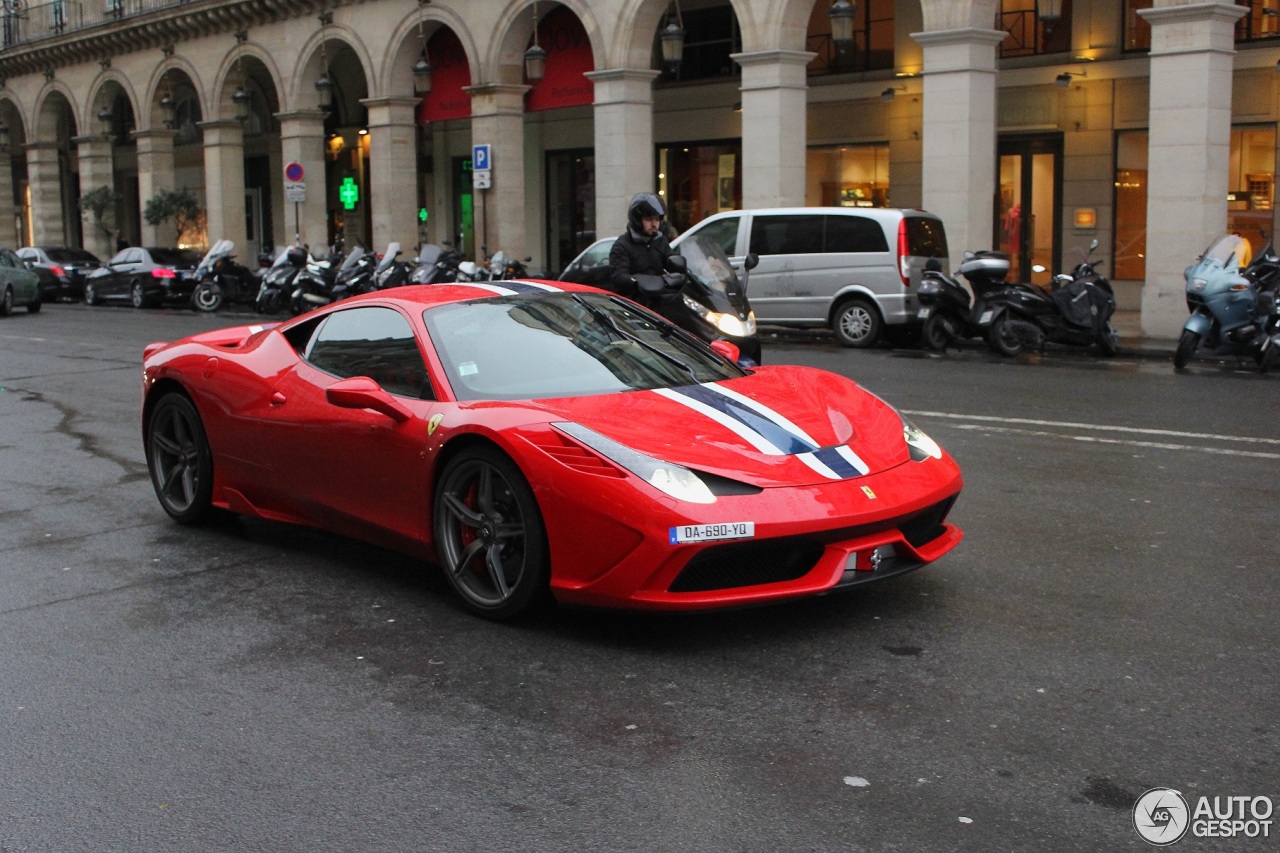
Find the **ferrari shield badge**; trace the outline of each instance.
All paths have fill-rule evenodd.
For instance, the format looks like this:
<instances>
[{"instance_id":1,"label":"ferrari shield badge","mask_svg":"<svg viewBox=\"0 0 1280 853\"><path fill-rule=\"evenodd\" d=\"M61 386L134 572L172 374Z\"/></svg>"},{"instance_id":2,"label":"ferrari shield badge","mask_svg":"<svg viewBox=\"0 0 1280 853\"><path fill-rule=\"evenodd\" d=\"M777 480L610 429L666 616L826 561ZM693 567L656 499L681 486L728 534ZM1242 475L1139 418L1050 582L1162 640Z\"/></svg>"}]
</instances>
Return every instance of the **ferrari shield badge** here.
<instances>
[{"instance_id":1,"label":"ferrari shield badge","mask_svg":"<svg viewBox=\"0 0 1280 853\"><path fill-rule=\"evenodd\" d=\"M862 486L862 490L867 497L872 500L878 499L873 490L869 486Z\"/></svg>"},{"instance_id":2,"label":"ferrari shield badge","mask_svg":"<svg viewBox=\"0 0 1280 853\"><path fill-rule=\"evenodd\" d=\"M436 414L429 419L428 426L428 436L432 435L438 427L442 421L444 416L443 414Z\"/></svg>"}]
</instances>

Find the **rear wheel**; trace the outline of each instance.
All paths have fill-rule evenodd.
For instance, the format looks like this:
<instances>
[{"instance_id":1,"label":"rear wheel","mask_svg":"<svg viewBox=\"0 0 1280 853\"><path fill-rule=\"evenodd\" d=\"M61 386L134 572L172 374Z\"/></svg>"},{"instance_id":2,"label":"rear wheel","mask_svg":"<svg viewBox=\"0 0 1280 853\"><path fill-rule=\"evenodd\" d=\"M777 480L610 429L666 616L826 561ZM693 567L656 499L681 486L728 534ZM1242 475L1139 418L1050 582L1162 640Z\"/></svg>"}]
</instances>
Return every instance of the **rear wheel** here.
<instances>
[{"instance_id":1,"label":"rear wheel","mask_svg":"<svg viewBox=\"0 0 1280 853\"><path fill-rule=\"evenodd\" d=\"M1023 342L1015 327L1014 322L1007 311L1000 314L992 324L988 332L988 344L992 350L1006 357L1013 357L1019 355L1023 348Z\"/></svg>"},{"instance_id":2,"label":"rear wheel","mask_svg":"<svg viewBox=\"0 0 1280 853\"><path fill-rule=\"evenodd\" d=\"M39 313L42 307L42 299L38 293L30 304L26 305L28 313L34 314Z\"/></svg>"},{"instance_id":3,"label":"rear wheel","mask_svg":"<svg viewBox=\"0 0 1280 853\"><path fill-rule=\"evenodd\" d=\"M134 281L131 286L130 294L133 307L138 308L143 308L148 307L146 302L145 291L143 285L140 281Z\"/></svg>"},{"instance_id":4,"label":"rear wheel","mask_svg":"<svg viewBox=\"0 0 1280 853\"><path fill-rule=\"evenodd\" d=\"M876 308L868 301L860 298L847 301L837 308L832 321L832 327L838 342L842 347L865 348L874 344L879 337L882 321Z\"/></svg>"},{"instance_id":5,"label":"rear wheel","mask_svg":"<svg viewBox=\"0 0 1280 853\"><path fill-rule=\"evenodd\" d=\"M938 351L945 350L946 346L954 340L956 336L950 319L942 313L936 311L931 313L924 323L922 331L923 342L928 349Z\"/></svg>"},{"instance_id":6,"label":"rear wheel","mask_svg":"<svg viewBox=\"0 0 1280 853\"><path fill-rule=\"evenodd\" d=\"M1175 369L1181 369L1185 367L1200 344L1201 335L1193 331L1184 329L1181 334L1174 357L1174 363Z\"/></svg>"},{"instance_id":7,"label":"rear wheel","mask_svg":"<svg viewBox=\"0 0 1280 853\"><path fill-rule=\"evenodd\" d=\"M192 296L193 306L198 310L204 312L215 312L222 306L223 300L222 288L215 282L202 281L196 286Z\"/></svg>"},{"instance_id":8,"label":"rear wheel","mask_svg":"<svg viewBox=\"0 0 1280 853\"><path fill-rule=\"evenodd\" d=\"M98 300L95 285L91 283L86 283L85 285L83 297L85 304L91 306L96 305Z\"/></svg>"},{"instance_id":9,"label":"rear wheel","mask_svg":"<svg viewBox=\"0 0 1280 853\"><path fill-rule=\"evenodd\" d=\"M181 393L170 392L156 403L147 426L147 462L156 494L164 510L178 522L188 524L203 520L211 510L213 468L210 450L199 414L190 400Z\"/></svg>"},{"instance_id":10,"label":"rear wheel","mask_svg":"<svg viewBox=\"0 0 1280 853\"><path fill-rule=\"evenodd\" d=\"M2 296L0 296L0 316L7 317L11 315L13 311L13 304L14 300L11 288L6 287Z\"/></svg>"},{"instance_id":11,"label":"rear wheel","mask_svg":"<svg viewBox=\"0 0 1280 853\"><path fill-rule=\"evenodd\" d=\"M1114 357L1117 353L1118 349L1117 344L1118 338L1118 334L1112 325L1108 322L1102 331L1099 332L1097 340L1098 345L1101 352L1105 357Z\"/></svg>"},{"instance_id":12,"label":"rear wheel","mask_svg":"<svg viewBox=\"0 0 1280 853\"><path fill-rule=\"evenodd\" d=\"M489 619L501 620L515 617L545 599L549 593L549 557L545 529L534 494L514 462L492 447L475 447L461 451L445 466L435 498L434 525L437 550L446 576L468 610Z\"/></svg>"}]
</instances>

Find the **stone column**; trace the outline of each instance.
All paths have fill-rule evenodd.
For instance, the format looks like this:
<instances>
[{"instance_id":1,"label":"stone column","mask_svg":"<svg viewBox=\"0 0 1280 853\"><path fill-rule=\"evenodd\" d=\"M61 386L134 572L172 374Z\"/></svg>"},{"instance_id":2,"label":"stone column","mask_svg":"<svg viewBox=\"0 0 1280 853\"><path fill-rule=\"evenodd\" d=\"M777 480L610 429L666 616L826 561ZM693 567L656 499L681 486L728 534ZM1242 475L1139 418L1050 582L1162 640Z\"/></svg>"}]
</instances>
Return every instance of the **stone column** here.
<instances>
[{"instance_id":1,"label":"stone column","mask_svg":"<svg viewBox=\"0 0 1280 853\"><path fill-rule=\"evenodd\" d=\"M966 250L992 249L994 238L994 202L997 188L996 119L996 63L998 46L1008 33L973 27L914 33L911 37L922 46L924 55L922 154L922 196L924 207L942 218L947 232L951 268L957 267Z\"/></svg>"},{"instance_id":2,"label":"stone column","mask_svg":"<svg viewBox=\"0 0 1280 853\"><path fill-rule=\"evenodd\" d=\"M417 139L416 112L420 97L389 97L361 101L368 109L370 145L370 168L367 203L371 205L373 251L383 251L390 242L399 242L407 256L417 243L417 168L416 149Z\"/></svg>"},{"instance_id":3,"label":"stone column","mask_svg":"<svg viewBox=\"0 0 1280 853\"><path fill-rule=\"evenodd\" d=\"M284 206L287 239L286 244L292 245L296 236L316 252L324 254L328 239L324 147L324 113L317 109L277 114L281 128L281 153L284 164L296 162L303 166L306 197L305 202L295 203L286 199ZM283 174L280 178L283 195Z\"/></svg>"},{"instance_id":4,"label":"stone column","mask_svg":"<svg viewBox=\"0 0 1280 853\"><path fill-rule=\"evenodd\" d=\"M744 208L800 206L805 203L807 92L806 66L816 54L799 51L770 50L730 55L742 68L742 179Z\"/></svg>"},{"instance_id":5,"label":"stone column","mask_svg":"<svg viewBox=\"0 0 1280 853\"><path fill-rule=\"evenodd\" d=\"M8 151L0 151L0 245L19 247L25 244L18 222L19 211L14 201L15 191L13 176L12 159Z\"/></svg>"},{"instance_id":6,"label":"stone column","mask_svg":"<svg viewBox=\"0 0 1280 853\"><path fill-rule=\"evenodd\" d=\"M30 144L26 147L29 185L31 200L31 214L34 245L66 245L67 239L65 234L60 183L59 156L56 142L39 142Z\"/></svg>"},{"instance_id":7,"label":"stone column","mask_svg":"<svg viewBox=\"0 0 1280 853\"><path fill-rule=\"evenodd\" d=\"M100 134L73 138L70 142L77 146L81 195L105 186L114 190L113 150L111 142ZM111 211L111 217L100 225L92 211L81 211L84 248L103 259L111 257L116 251L115 239L104 227L116 227L115 211Z\"/></svg>"},{"instance_id":8,"label":"stone column","mask_svg":"<svg viewBox=\"0 0 1280 853\"><path fill-rule=\"evenodd\" d=\"M1186 318L1184 269L1214 238L1225 232L1232 105L1232 82L1235 22L1248 10L1225 0L1209 0L1188 5L1164 5L1138 12L1151 23L1147 227L1146 250L1146 279L1142 293L1142 330L1149 337L1176 338Z\"/></svg>"},{"instance_id":9,"label":"stone column","mask_svg":"<svg viewBox=\"0 0 1280 853\"><path fill-rule=\"evenodd\" d=\"M621 234L627 223L627 207L632 195L655 188L652 84L660 72L648 69L619 68L585 73L594 83L593 117L595 158L595 232L597 237Z\"/></svg>"},{"instance_id":10,"label":"stone column","mask_svg":"<svg viewBox=\"0 0 1280 853\"><path fill-rule=\"evenodd\" d=\"M513 84L490 84L463 88L472 97L472 140L474 144L490 144L493 165L491 189L475 189L476 255L480 255L486 246L491 254L502 249L510 257L522 258L530 254L525 218L524 116L523 97L529 86Z\"/></svg>"},{"instance_id":11,"label":"stone column","mask_svg":"<svg viewBox=\"0 0 1280 853\"><path fill-rule=\"evenodd\" d=\"M203 133L207 238L210 245L220 239L229 239L235 243L242 260L249 257L245 201L243 125L235 120L200 122Z\"/></svg>"},{"instance_id":12,"label":"stone column","mask_svg":"<svg viewBox=\"0 0 1280 853\"><path fill-rule=\"evenodd\" d=\"M144 211L148 201L158 193L175 189L175 178L173 154L173 143L174 131L167 128L133 132L136 143L138 174L139 203ZM159 226L150 225L142 218L141 223L141 243L145 246L172 244L174 227L171 221L163 223ZM159 236L162 227L164 236Z\"/></svg>"}]
</instances>

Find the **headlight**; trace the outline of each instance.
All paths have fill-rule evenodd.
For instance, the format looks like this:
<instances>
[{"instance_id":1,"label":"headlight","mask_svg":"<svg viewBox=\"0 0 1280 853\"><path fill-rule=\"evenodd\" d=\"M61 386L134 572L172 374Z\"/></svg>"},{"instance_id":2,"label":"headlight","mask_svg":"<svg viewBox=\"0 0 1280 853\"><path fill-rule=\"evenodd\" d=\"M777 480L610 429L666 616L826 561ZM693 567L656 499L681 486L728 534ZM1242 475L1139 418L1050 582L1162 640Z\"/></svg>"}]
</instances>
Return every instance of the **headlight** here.
<instances>
[{"instance_id":1,"label":"headlight","mask_svg":"<svg viewBox=\"0 0 1280 853\"><path fill-rule=\"evenodd\" d=\"M752 336L757 332L756 319L753 311L749 313L745 321L731 314L712 311L705 306L685 294L683 297L686 307L693 311L706 322L727 336L740 338Z\"/></svg>"},{"instance_id":2,"label":"headlight","mask_svg":"<svg viewBox=\"0 0 1280 853\"><path fill-rule=\"evenodd\" d=\"M1192 279L1188 286L1188 292L1201 293L1205 290L1207 283L1206 279Z\"/></svg>"},{"instance_id":3,"label":"headlight","mask_svg":"<svg viewBox=\"0 0 1280 853\"><path fill-rule=\"evenodd\" d=\"M715 497L707 486L696 474L680 465L659 460L636 451L583 426L572 422L561 422L552 424L555 428L575 439L666 494L677 499L693 503L709 504L715 502Z\"/></svg>"},{"instance_id":4,"label":"headlight","mask_svg":"<svg viewBox=\"0 0 1280 853\"><path fill-rule=\"evenodd\" d=\"M940 459L942 455L942 450L930 437L912 423L904 418L903 425L904 439L908 445L910 457L913 461L922 462L929 458Z\"/></svg>"}]
</instances>

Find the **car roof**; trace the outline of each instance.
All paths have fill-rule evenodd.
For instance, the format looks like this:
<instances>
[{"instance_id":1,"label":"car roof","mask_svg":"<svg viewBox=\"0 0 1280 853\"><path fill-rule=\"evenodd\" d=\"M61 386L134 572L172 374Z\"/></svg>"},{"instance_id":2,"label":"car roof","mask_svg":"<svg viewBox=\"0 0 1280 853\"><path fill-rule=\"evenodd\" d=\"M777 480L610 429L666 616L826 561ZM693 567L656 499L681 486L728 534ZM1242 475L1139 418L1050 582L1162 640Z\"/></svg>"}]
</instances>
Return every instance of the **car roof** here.
<instances>
[{"instance_id":1,"label":"car roof","mask_svg":"<svg viewBox=\"0 0 1280 853\"><path fill-rule=\"evenodd\" d=\"M418 285L407 285L347 298L331 305L339 309L369 303L385 304L390 303L398 304L409 311L437 305L514 295L537 295L541 293L568 292L597 293L608 295L616 295L597 288L568 282L530 279L464 283L449 283Z\"/></svg>"},{"instance_id":2,"label":"car roof","mask_svg":"<svg viewBox=\"0 0 1280 853\"><path fill-rule=\"evenodd\" d=\"M921 216L937 218L936 214L926 210L914 208L851 207L829 206L806 206L804 207L787 207L744 209L720 212L700 221L698 224L709 219L747 213L754 215L823 215L827 214L844 215L860 215L878 217Z\"/></svg>"}]
</instances>

